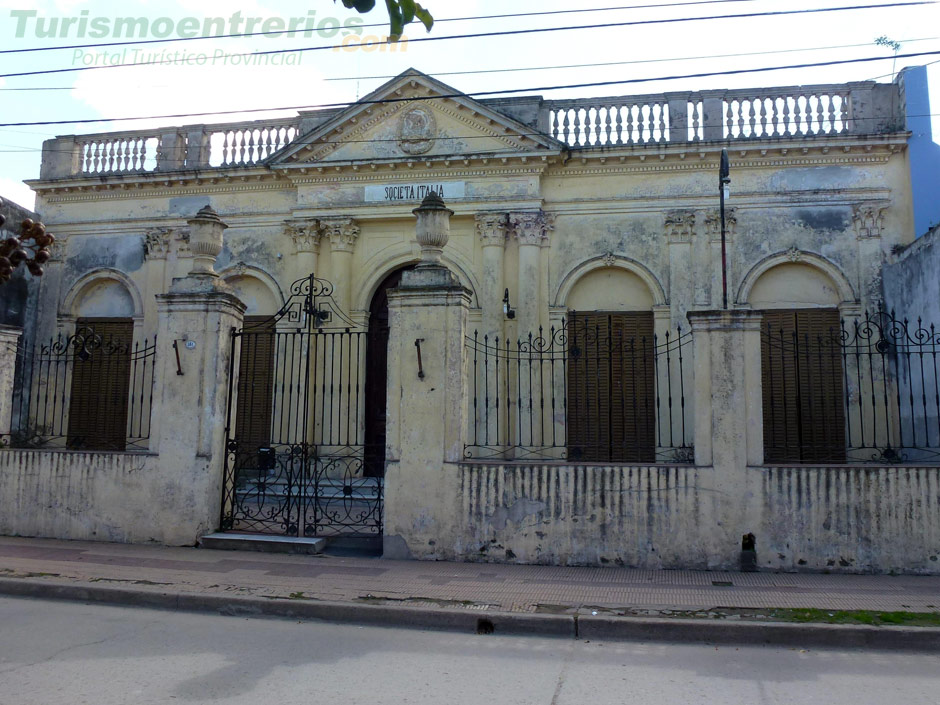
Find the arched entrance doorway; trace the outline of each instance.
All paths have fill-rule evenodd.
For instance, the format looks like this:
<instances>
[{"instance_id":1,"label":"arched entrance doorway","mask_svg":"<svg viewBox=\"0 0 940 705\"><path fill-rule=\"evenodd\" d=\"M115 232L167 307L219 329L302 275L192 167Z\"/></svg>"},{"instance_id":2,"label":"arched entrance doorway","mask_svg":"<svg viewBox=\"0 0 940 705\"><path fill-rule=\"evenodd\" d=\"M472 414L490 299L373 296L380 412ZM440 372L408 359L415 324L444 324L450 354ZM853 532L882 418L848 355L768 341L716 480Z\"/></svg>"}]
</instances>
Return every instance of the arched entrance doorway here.
<instances>
[{"instance_id":1,"label":"arched entrance doorway","mask_svg":"<svg viewBox=\"0 0 940 705\"><path fill-rule=\"evenodd\" d=\"M381 282L372 298L369 309L369 321L367 345L364 422L365 442L363 474L367 477L383 477L385 459L389 319L387 291L399 285L403 272L413 269L415 265L408 265L392 272Z\"/></svg>"}]
</instances>

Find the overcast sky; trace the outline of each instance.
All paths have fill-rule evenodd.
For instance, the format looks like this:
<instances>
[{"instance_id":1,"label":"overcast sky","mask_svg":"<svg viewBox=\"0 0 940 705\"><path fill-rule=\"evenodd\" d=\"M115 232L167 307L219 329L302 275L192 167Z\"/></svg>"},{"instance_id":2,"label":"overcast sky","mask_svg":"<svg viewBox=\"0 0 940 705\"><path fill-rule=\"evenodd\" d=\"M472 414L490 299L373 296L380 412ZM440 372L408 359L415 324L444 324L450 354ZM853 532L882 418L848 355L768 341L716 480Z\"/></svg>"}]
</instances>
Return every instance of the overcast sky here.
<instances>
[{"instance_id":1,"label":"overcast sky","mask_svg":"<svg viewBox=\"0 0 940 705\"><path fill-rule=\"evenodd\" d=\"M287 1L169 0L79 2L72 0L0 0L0 49L58 46L123 40L113 35L121 18L146 18L146 38L202 33L207 19L231 31L234 12L240 12L235 31L245 31L247 20L255 20L254 30L288 28L292 18L310 19L328 35L212 39L138 46L0 54L0 73L76 67L93 63L127 63L166 52L186 52L190 64L106 69L0 79L0 122L135 116L350 102L411 66L466 92L528 88L552 98L653 93L670 90L790 85L892 79L892 61L698 79L684 79L620 86L549 91L546 86L664 76L892 54L891 50L873 44L878 35L902 42L901 53L940 50L940 4L789 16L691 22L544 33L518 36L447 40L398 46L394 52L358 49L287 54L265 66L235 65L218 54L338 44L350 30L334 29L359 16L328 0ZM540 17L438 22L430 37L503 30L854 5L852 0L777 1L743 0L705 5L576 13ZM34 196L21 181L39 176L41 142L51 136L146 128L156 125L233 121L294 114L290 112L76 125L0 128L0 195L31 208ZM495 14L650 4L656 0L426 0L437 19ZM940 62L927 67L934 113L940 113ZM896 69L940 60L936 56L898 61ZM405 34L413 38L427 36L420 25L410 25ZM378 9L363 19L367 23L382 22L385 10ZM456 75L452 73L510 68L530 70ZM384 27L373 27L353 36L384 35ZM618 65L568 68L541 68L609 62ZM747 56L705 57L756 52L787 52ZM940 135L940 118L933 116L934 140ZM49 32L55 18L55 37L37 36ZM8 90L47 87L55 90Z\"/></svg>"}]
</instances>

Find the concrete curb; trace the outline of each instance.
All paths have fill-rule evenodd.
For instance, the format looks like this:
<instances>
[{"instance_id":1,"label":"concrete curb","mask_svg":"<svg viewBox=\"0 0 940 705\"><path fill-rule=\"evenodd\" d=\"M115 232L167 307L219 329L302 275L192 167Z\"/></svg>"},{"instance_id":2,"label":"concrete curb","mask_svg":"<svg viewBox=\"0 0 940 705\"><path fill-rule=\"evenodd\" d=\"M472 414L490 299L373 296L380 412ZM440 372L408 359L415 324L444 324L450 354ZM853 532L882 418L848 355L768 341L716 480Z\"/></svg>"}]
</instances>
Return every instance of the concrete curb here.
<instances>
[{"instance_id":1,"label":"concrete curb","mask_svg":"<svg viewBox=\"0 0 940 705\"><path fill-rule=\"evenodd\" d=\"M34 579L0 578L0 595L63 600L197 612L212 612L223 615L291 618L363 625L506 635L562 637L602 641L666 641L670 642L807 647L853 648L918 651L940 650L940 628L759 622L687 619L516 613L349 603L312 600L146 590L79 583L58 583Z\"/></svg>"}]
</instances>

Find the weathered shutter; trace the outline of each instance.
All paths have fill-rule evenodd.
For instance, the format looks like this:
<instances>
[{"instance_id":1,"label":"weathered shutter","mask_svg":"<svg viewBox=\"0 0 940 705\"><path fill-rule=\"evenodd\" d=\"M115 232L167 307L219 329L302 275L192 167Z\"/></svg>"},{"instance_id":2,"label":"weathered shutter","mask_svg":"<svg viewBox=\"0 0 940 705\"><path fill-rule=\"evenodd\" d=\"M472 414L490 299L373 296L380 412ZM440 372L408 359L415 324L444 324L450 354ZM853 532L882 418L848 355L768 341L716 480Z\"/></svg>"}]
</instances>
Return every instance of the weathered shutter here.
<instances>
[{"instance_id":1,"label":"weathered shutter","mask_svg":"<svg viewBox=\"0 0 940 705\"><path fill-rule=\"evenodd\" d=\"M87 345L84 350L69 350L72 359L67 441L67 447L75 449L106 450L125 450L126 441L133 329L133 321L129 319L107 318L79 318L75 330L87 340L93 335L100 339L100 345Z\"/></svg>"},{"instance_id":2,"label":"weathered shutter","mask_svg":"<svg viewBox=\"0 0 940 705\"><path fill-rule=\"evenodd\" d=\"M598 313L592 312L571 312L568 325L568 386L567 441L569 458L576 460L627 462L651 462L655 459L654 372L653 320L651 312Z\"/></svg>"},{"instance_id":3,"label":"weathered shutter","mask_svg":"<svg viewBox=\"0 0 940 705\"><path fill-rule=\"evenodd\" d=\"M246 316L241 340L236 414L235 419L235 437L241 449L250 453L269 444L271 437L276 332L270 318L265 316Z\"/></svg>"},{"instance_id":4,"label":"weathered shutter","mask_svg":"<svg viewBox=\"0 0 940 705\"><path fill-rule=\"evenodd\" d=\"M843 368L841 354L839 315L837 309L803 309L797 313L797 332L800 343L799 359L801 415L803 445L801 458L803 462L845 462L845 422L843 392Z\"/></svg>"},{"instance_id":5,"label":"weathered shutter","mask_svg":"<svg viewBox=\"0 0 940 705\"><path fill-rule=\"evenodd\" d=\"M764 442L765 462L845 462L845 421L843 401L843 372L839 331L839 315L836 309L789 309L763 311L762 366Z\"/></svg>"}]
</instances>

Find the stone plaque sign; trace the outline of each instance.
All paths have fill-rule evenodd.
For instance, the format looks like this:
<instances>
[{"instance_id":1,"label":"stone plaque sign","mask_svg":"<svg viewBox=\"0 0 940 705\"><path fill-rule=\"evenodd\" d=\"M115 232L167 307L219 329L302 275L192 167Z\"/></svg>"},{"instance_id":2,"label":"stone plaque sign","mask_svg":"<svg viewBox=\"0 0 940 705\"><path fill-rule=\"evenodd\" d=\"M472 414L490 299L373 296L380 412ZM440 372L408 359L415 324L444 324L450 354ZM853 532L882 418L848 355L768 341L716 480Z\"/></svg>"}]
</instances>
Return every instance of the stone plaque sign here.
<instances>
[{"instance_id":1,"label":"stone plaque sign","mask_svg":"<svg viewBox=\"0 0 940 705\"><path fill-rule=\"evenodd\" d=\"M369 202L414 202L418 203L433 190L446 201L450 199L462 199L465 195L465 181L440 183L424 182L419 183L409 182L365 186L364 201Z\"/></svg>"}]
</instances>

